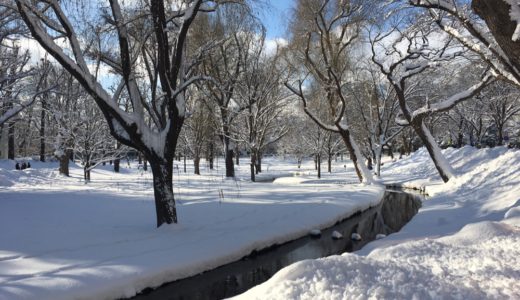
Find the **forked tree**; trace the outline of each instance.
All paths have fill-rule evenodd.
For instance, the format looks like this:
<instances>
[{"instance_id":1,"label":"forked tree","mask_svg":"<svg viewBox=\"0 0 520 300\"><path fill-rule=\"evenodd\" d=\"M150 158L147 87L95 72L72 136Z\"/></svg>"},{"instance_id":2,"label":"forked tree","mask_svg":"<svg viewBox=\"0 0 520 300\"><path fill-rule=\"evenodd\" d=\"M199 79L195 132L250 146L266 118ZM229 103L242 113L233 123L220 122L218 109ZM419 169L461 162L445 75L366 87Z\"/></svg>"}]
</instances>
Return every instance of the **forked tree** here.
<instances>
[{"instance_id":1,"label":"forked tree","mask_svg":"<svg viewBox=\"0 0 520 300\"><path fill-rule=\"evenodd\" d=\"M16 0L16 6L32 35L46 51L76 79L98 105L107 122L112 136L121 143L137 150L145 156L152 168L157 226L178 222L172 182L172 165L179 135L185 119L185 92L195 81L202 80L202 76L195 76L193 72L201 52L193 54L193 59L188 58L186 45L190 27L199 12L214 11L222 1L188 0L175 2L160 0L143 0L124 5L117 0L109 0L107 6L93 7L78 16L78 10L59 0ZM117 77L115 91L110 91L97 79L92 70L100 62ZM89 40L79 32L88 26L81 20L101 16L91 28L100 38ZM128 103L127 108L122 107L120 99L122 94Z\"/></svg>"},{"instance_id":2,"label":"forked tree","mask_svg":"<svg viewBox=\"0 0 520 300\"><path fill-rule=\"evenodd\" d=\"M486 70L478 82L445 98L432 101L426 96L420 106L416 107L411 106L410 97L405 93L411 82L419 80L419 76L427 71L438 67L442 64L453 60L464 53L460 47L452 47L452 39L444 39L433 31L430 23L417 22L418 19L413 19L409 26L404 28L402 23L398 22L393 25L388 24L369 34L372 54L372 60L378 67L394 90L401 110L401 118L397 121L404 125L411 126L426 148L440 176L444 182L448 182L456 173L444 156L439 146L425 123L426 119L436 114L448 111L464 101L468 100L479 93L494 77ZM429 39L436 39L439 46L435 46Z\"/></svg>"}]
</instances>

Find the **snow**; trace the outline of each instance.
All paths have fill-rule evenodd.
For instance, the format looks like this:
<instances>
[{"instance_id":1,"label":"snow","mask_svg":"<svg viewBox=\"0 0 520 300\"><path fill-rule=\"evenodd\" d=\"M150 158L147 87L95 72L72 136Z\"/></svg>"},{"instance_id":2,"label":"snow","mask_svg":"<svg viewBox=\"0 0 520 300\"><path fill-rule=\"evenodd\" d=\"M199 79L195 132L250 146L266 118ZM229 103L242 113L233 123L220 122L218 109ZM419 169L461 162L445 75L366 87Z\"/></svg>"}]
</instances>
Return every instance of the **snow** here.
<instances>
[{"instance_id":1,"label":"snow","mask_svg":"<svg viewBox=\"0 0 520 300\"><path fill-rule=\"evenodd\" d=\"M385 190L379 185L359 185L353 167L343 168L344 162L338 162L333 175L323 174L323 181L307 175L301 175L301 183L281 184L247 182L250 166L246 164L237 168L238 180L225 180L222 158L215 163L219 171L208 171L201 164L203 176L192 175L193 165L189 164L188 173L182 173L182 163L175 162L174 188L180 224L156 228L151 173L142 171L133 163L128 166L123 160L121 174L113 174L110 165L100 166L92 171L92 181L86 185L82 179L82 167L75 165L70 166L71 178L58 175L58 162L44 163L31 161L32 169L14 170L14 161L0 160L0 299L112 299L131 296L143 289L196 274L239 259L253 251L309 234L312 229L323 229L356 212L378 204ZM265 158L262 176L279 177L296 169L296 163L280 163L277 159ZM313 161L309 161L300 169L302 174L313 174Z\"/></svg>"},{"instance_id":2,"label":"snow","mask_svg":"<svg viewBox=\"0 0 520 300\"><path fill-rule=\"evenodd\" d=\"M343 237L343 236L340 232L336 231L333 231L331 235L332 238L335 239L342 239Z\"/></svg>"},{"instance_id":3,"label":"snow","mask_svg":"<svg viewBox=\"0 0 520 300\"><path fill-rule=\"evenodd\" d=\"M424 148L404 159L384 164L381 177L388 183L422 190L429 194L418 214L399 232L372 242L356 253L348 253L315 260L305 260L282 269L268 281L235 298L238 299L449 299L520 299L520 217L520 151L502 147L479 150L469 147L458 149L447 149L442 152L456 169L458 175L444 185L440 180Z\"/></svg>"},{"instance_id":4,"label":"snow","mask_svg":"<svg viewBox=\"0 0 520 300\"><path fill-rule=\"evenodd\" d=\"M353 240L357 241L361 241L362 239L361 235L357 233L352 233L351 238Z\"/></svg>"}]
</instances>

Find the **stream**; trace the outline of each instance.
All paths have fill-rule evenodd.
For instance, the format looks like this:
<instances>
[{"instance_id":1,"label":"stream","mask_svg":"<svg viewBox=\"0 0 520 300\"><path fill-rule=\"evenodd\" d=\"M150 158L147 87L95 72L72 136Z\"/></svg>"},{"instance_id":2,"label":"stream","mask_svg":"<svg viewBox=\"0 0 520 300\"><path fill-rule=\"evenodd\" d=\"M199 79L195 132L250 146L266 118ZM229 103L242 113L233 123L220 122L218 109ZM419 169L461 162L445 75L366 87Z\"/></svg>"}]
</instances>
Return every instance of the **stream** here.
<instances>
[{"instance_id":1,"label":"stream","mask_svg":"<svg viewBox=\"0 0 520 300\"><path fill-rule=\"evenodd\" d=\"M279 270L295 262L307 259L312 259L359 250L369 242L375 239L377 234L383 234L387 235L399 231L416 214L421 205L421 196L397 190L387 189L382 202L377 206L355 214L329 228L322 230L320 237L306 236L280 245L276 245L250 254L240 260L194 276L165 284L155 289L147 289L131 299L176 299L180 300L195 299L199 300L212 299L220 299L237 295L267 280ZM333 231L337 231L344 235L342 239L335 240L331 237ZM358 233L362 236L362 241L355 241L350 238L352 233Z\"/></svg>"}]
</instances>

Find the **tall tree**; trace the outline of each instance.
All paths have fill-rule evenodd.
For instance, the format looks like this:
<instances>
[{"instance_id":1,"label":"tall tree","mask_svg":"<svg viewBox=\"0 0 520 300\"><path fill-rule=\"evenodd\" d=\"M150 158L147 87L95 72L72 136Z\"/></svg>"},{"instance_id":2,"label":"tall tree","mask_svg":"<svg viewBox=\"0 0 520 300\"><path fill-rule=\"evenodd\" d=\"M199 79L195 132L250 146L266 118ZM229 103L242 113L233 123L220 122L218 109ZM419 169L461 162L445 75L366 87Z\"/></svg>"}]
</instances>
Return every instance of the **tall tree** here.
<instances>
[{"instance_id":1,"label":"tall tree","mask_svg":"<svg viewBox=\"0 0 520 300\"><path fill-rule=\"evenodd\" d=\"M111 135L121 143L137 150L145 156L152 168L157 225L177 223L177 215L172 182L173 160L179 135L185 118L185 94L187 87L203 77L192 75L197 59L191 60L185 48L191 25L200 11L214 11L220 1L198 0L182 1L176 5L160 0L139 1L121 5L119 0L108 0L108 6L90 6L91 12L81 11L79 18L75 9L57 0L15 0L17 8L32 35L47 52L66 70L70 72L98 105L108 124ZM112 71L118 84L114 92L109 92L89 68L101 64ZM98 39L84 40L77 33L88 28L98 35ZM123 90L129 103L129 111L121 107L119 100ZM94 20L100 24L89 24L89 18L99 18ZM96 40L106 42L95 44Z\"/></svg>"},{"instance_id":2,"label":"tall tree","mask_svg":"<svg viewBox=\"0 0 520 300\"><path fill-rule=\"evenodd\" d=\"M305 113L321 127L325 130L337 133L341 136L350 155L360 182L372 183L373 179L362 158L362 154L352 133L347 115L349 109L346 92L344 86L348 80L348 73L351 66L349 55L360 33L366 14L370 6L370 1L348 1L322 0L318 1L300 0L297 4L291 27L293 39L291 43L295 53L294 57L297 62L292 65L303 66L298 72L300 76L295 83L286 83L287 87L302 101ZM327 103L329 115L327 119L319 119L309 108L309 99L304 90L304 82L314 82L324 96L315 99L321 99Z\"/></svg>"}]
</instances>

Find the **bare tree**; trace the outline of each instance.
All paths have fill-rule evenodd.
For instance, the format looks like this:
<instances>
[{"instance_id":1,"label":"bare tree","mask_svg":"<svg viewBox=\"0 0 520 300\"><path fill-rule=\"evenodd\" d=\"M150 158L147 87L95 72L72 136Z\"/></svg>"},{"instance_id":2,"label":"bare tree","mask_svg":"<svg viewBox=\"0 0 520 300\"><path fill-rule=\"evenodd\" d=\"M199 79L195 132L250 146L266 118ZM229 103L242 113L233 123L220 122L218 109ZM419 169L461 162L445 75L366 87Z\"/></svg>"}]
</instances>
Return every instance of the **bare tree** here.
<instances>
[{"instance_id":1,"label":"bare tree","mask_svg":"<svg viewBox=\"0 0 520 300\"><path fill-rule=\"evenodd\" d=\"M65 9L62 2L55 0L15 0L18 10L33 36L46 51L65 69L70 72L98 105L108 124L111 135L121 143L137 150L146 157L152 169L157 221L157 226L178 222L173 190L172 175L172 165L178 138L185 118L185 94L187 87L203 77L192 74L201 52L194 53L193 59L189 59L186 47L189 30L199 12L215 10L220 1L195 0L182 2L177 5L170 5L160 0L141 1L122 6L118 0L108 0L108 6L102 5L98 12L81 16L92 17L101 16L104 23L93 26L81 18L74 18L74 9ZM93 66L96 70L100 65L109 69L119 79L117 88L111 93L105 88L91 71ZM86 28L93 29L98 38L85 41L76 33ZM127 94L129 111L125 111L118 100L123 91ZM96 41L109 41L105 43L96 43ZM103 34L107 39L98 37Z\"/></svg>"},{"instance_id":2,"label":"bare tree","mask_svg":"<svg viewBox=\"0 0 520 300\"><path fill-rule=\"evenodd\" d=\"M415 23L403 30L400 22L391 27L389 22L382 28L377 29L377 33L370 32L370 40L372 52L372 60L379 68L395 91L402 114L401 124L411 126L427 149L443 181L447 183L454 175L454 170L445 158L430 131L425 124L425 119L434 114L447 111L451 109L461 102L470 99L484 88L492 79L492 75L486 72L477 83L444 99L433 101L426 95L422 106L415 109L411 109L409 98L405 93L408 83L427 70L437 67L439 63L449 61L463 54L459 51L450 48L453 39L448 39L439 47L432 47L429 42L432 32L431 26L427 23ZM440 38L437 34L435 38Z\"/></svg>"},{"instance_id":3,"label":"bare tree","mask_svg":"<svg viewBox=\"0 0 520 300\"><path fill-rule=\"evenodd\" d=\"M244 129L240 128L235 134L240 142L245 144L250 153L250 173L251 181L255 182L255 174L261 173L261 157L264 150L270 145L276 142L284 136L288 131L288 125L283 115L288 102L289 95L287 91L283 86L283 78L284 72L278 68L280 57L278 53L270 54L265 54L265 35L261 35L255 42L256 44L250 51L249 55L244 57L246 60L242 62L245 71L238 82L237 89L237 101L240 107L244 108L241 113L243 120Z\"/></svg>"},{"instance_id":4,"label":"bare tree","mask_svg":"<svg viewBox=\"0 0 520 300\"><path fill-rule=\"evenodd\" d=\"M220 123L220 138L224 149L226 177L235 177L233 156L240 153L234 153L232 130L235 120L239 112L243 110L235 100L237 83L244 70L243 62L248 60L249 53L255 42L254 40L258 25L255 19L251 17L250 12L247 8L234 6L222 10L215 16L209 19L199 32L210 33L219 45L207 54L203 62L203 73L214 80L206 81L202 90L206 92L207 98L216 104Z\"/></svg>"},{"instance_id":5,"label":"bare tree","mask_svg":"<svg viewBox=\"0 0 520 300\"><path fill-rule=\"evenodd\" d=\"M323 0L319 1L299 0L297 6L291 27L293 34L294 59L298 62L292 65L302 64L302 68L297 71L302 76L293 83L286 82L287 87L302 101L305 113L323 129L337 133L341 136L349 153L358 177L361 182L372 183L373 179L362 158L362 154L352 134L347 115L348 106L346 91L344 86L347 82L348 72L351 65L349 58L349 52L360 33L361 26L365 20L365 14L370 5L362 1L343 1ZM310 99L304 90L304 82L314 82L325 95L315 100L323 99L327 103L329 115L328 120L319 119L309 108Z\"/></svg>"}]
</instances>

